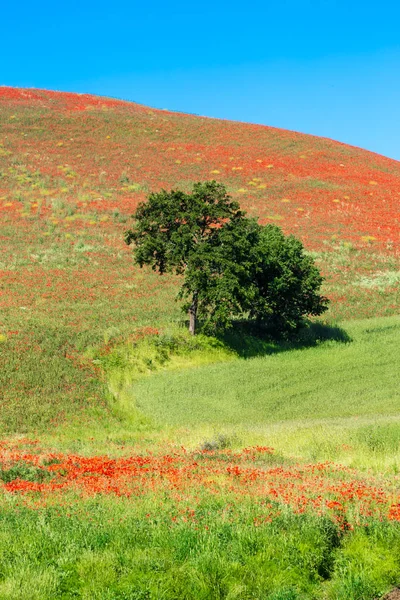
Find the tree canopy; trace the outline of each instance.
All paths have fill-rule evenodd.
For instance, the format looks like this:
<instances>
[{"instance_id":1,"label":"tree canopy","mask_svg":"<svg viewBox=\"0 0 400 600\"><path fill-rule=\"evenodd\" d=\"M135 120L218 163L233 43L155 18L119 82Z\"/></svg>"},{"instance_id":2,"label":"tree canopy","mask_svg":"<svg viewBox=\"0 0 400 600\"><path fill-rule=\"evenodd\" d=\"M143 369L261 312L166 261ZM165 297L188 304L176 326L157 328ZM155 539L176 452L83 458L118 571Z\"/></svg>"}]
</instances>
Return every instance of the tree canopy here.
<instances>
[{"instance_id":1,"label":"tree canopy","mask_svg":"<svg viewBox=\"0 0 400 600\"><path fill-rule=\"evenodd\" d=\"M124 234L126 243L134 245L134 261L141 266L147 264L160 273L171 272L183 275L183 281L178 297L184 300L183 310L189 312L189 330L193 335L199 318L207 328L229 328L234 317L244 317L271 324L278 331L298 330L308 315L321 315L327 308L327 299L319 294L323 279L311 257L305 253L302 242L293 236L285 236L280 228L274 225L261 226L255 219L248 218L237 202L231 199L223 185L213 181L194 184L191 194L178 190L164 191L151 194L146 202L139 205L134 215L134 226Z\"/></svg>"}]
</instances>

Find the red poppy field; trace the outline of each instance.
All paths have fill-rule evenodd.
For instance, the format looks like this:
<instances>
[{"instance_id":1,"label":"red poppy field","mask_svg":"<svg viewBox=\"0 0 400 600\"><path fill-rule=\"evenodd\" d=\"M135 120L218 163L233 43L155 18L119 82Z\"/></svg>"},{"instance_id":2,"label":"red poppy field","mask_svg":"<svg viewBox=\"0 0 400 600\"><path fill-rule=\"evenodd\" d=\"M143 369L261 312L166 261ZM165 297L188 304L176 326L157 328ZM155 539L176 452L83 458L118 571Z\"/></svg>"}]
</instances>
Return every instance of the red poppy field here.
<instances>
[{"instance_id":1,"label":"red poppy field","mask_svg":"<svg viewBox=\"0 0 400 600\"><path fill-rule=\"evenodd\" d=\"M365 439L344 428L331 459L322 447L331 423L326 419L322 435L310 421L306 442L295 432L285 448L285 428L278 449L268 438L270 430L249 434L241 432L221 447L206 448L198 441L211 433L182 422L182 427L165 426L123 404L111 394L108 378L133 360L118 353L120 347L136 348L175 327L182 317L175 299L180 278L135 267L123 237L133 211L149 192L174 188L191 189L193 182L214 179L222 183L247 212L264 223L274 223L300 238L325 276L323 292L331 301L325 322L345 327L350 320L375 319L374 327L396 333L400 282L400 163L339 142L267 127L180 114L113 99L78 94L0 87L0 521L0 539L13 541L0 547L0 599L45 600L75 598L115 600L178 599L375 600L400 583L400 488L399 484L400 434L397 414L389 406L379 418L379 406L360 425ZM385 376L376 385L395 393L395 373L390 371L389 358L380 353L377 362ZM382 444L369 430L380 417L388 420ZM155 359L144 355L144 365Z\"/></svg>"},{"instance_id":2,"label":"red poppy field","mask_svg":"<svg viewBox=\"0 0 400 600\"><path fill-rule=\"evenodd\" d=\"M37 440L21 439L1 443L0 476L3 495L0 510L2 535L12 534L10 543L0 551L3 568L0 592L5 599L12 589L22 598L82 597L99 598L228 598L235 592L237 598L376 598L396 583L399 571L400 526L400 501L398 477L368 474L330 462L285 464L272 448L259 446L246 448L240 451L190 451L170 445L167 454L152 453L126 454L116 458L48 452ZM27 561L33 566L26 572Z\"/></svg>"},{"instance_id":3,"label":"red poppy field","mask_svg":"<svg viewBox=\"0 0 400 600\"><path fill-rule=\"evenodd\" d=\"M291 507L297 515L310 510L320 516L328 513L342 530L351 529L356 525L368 526L373 519L400 521L400 495L391 488L392 483L378 477L363 477L354 469L327 462L312 464L295 464L288 466L268 466L268 457L274 456L274 448L256 446L237 451L187 451L182 447L164 455L145 454L122 457L63 455L65 454L45 452L37 441L23 439L16 442L3 442L1 455L2 485L5 492L23 495L35 491L39 507L44 498L72 490L83 497L92 497L98 494L108 494L130 498L163 491L174 495L178 516L184 520L191 514L188 506L195 507L198 501L198 489L202 488L213 495L234 494L238 500L242 494L259 499L261 506L271 509L271 513L264 511L254 522L255 527L273 519L279 505ZM23 468L18 478L18 467ZM27 502L32 503L32 495Z\"/></svg>"},{"instance_id":4,"label":"red poppy field","mask_svg":"<svg viewBox=\"0 0 400 600\"><path fill-rule=\"evenodd\" d=\"M43 413L42 400L37 398L36 362L57 362L60 390L43 382L50 405L61 415L70 405L98 395L90 373L74 369L85 345L98 344L109 337L125 339L144 327L161 328L180 314L175 298L178 282L173 276L159 277L153 273L133 267L129 248L123 243L123 232L129 225L130 214L149 191L175 187L189 189L193 181L215 178L222 182L247 211L263 223L272 222L300 237L315 259L326 279L323 292L332 300L327 320L397 314L399 302L399 235L400 163L333 141L267 127L209 119L147 108L141 105L85 95L1 87L0 92L0 320L0 332L7 364L17 376L12 387L2 382L7 409L1 416L7 427L19 420L17 431L26 420L15 407L21 392L30 399L26 413ZM46 333L49 327L59 339L53 346ZM24 351L26 368L21 369L20 357ZM28 378L23 376L26 370L33 371Z\"/></svg>"}]
</instances>

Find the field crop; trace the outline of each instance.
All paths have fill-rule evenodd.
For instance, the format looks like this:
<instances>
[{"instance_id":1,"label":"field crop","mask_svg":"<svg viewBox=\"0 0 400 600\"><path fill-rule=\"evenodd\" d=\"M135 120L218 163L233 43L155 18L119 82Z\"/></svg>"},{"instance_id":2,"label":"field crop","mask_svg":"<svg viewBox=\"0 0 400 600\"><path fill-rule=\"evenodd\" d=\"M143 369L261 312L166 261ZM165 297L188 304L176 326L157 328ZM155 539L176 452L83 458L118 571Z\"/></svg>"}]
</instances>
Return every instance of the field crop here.
<instances>
[{"instance_id":1,"label":"field crop","mask_svg":"<svg viewBox=\"0 0 400 600\"><path fill-rule=\"evenodd\" d=\"M341 330L332 329L337 340L323 340L298 348L286 348L280 344L266 346L260 353L240 366L234 360L201 366L190 370L165 370L148 377L142 377L128 389L140 409L159 423L182 426L224 423L233 427L246 423L250 426L260 426L280 421L372 416L397 415L400 404L399 376L400 368L400 355L397 351L400 339L400 318L393 318L348 322L343 323L346 338Z\"/></svg>"},{"instance_id":2,"label":"field crop","mask_svg":"<svg viewBox=\"0 0 400 600\"><path fill-rule=\"evenodd\" d=\"M375 600L400 582L400 531L398 371L400 260L400 163L335 141L267 127L191 116L95 96L0 87L0 547L0 600L102 599L107 600L172 599ZM325 276L323 293L332 300L319 336L290 345L248 338L188 342L179 327L182 317L175 299L180 279L133 266L131 252L122 239L133 211L149 192L174 188L191 189L193 181L220 180L250 215L300 237Z\"/></svg>"}]
</instances>

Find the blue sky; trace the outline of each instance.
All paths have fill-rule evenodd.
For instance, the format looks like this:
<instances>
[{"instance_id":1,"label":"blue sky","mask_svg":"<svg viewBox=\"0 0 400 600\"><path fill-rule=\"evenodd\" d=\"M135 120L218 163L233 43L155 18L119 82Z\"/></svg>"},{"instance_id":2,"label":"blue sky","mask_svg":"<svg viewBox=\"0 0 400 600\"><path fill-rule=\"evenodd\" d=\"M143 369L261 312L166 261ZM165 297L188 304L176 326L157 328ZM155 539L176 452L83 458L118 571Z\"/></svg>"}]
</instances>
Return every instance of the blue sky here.
<instances>
[{"instance_id":1,"label":"blue sky","mask_svg":"<svg viewBox=\"0 0 400 600\"><path fill-rule=\"evenodd\" d=\"M0 85L30 87L92 93L128 99L152 106L215 117L260 123L328 137L371 150L400 160L400 2L394 0L377 2L353 0L286 0L241 2L211 1L142 2L118 0L112 2L88 1L3 0L1 15Z\"/></svg>"}]
</instances>

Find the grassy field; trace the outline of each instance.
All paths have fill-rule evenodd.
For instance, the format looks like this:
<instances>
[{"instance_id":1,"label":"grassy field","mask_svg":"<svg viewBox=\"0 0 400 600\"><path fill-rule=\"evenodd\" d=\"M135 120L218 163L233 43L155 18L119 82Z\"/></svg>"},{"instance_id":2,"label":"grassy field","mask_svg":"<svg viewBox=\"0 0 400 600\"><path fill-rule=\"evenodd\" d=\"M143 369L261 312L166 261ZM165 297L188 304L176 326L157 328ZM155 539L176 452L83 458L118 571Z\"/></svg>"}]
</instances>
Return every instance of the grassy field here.
<instances>
[{"instance_id":1,"label":"grassy field","mask_svg":"<svg viewBox=\"0 0 400 600\"><path fill-rule=\"evenodd\" d=\"M0 87L0 600L160 600L375 600L400 583L400 542L399 253L399 163L337 142L269 128L194 117L104 98ZM221 180L245 209L263 223L274 222L300 237L326 277L323 291L332 301L326 317L289 344L258 337L239 325L225 338L188 337L176 297L180 279L136 268L122 237L135 207L151 191L174 187L189 189L193 181L209 179Z\"/></svg>"},{"instance_id":2,"label":"grassy field","mask_svg":"<svg viewBox=\"0 0 400 600\"><path fill-rule=\"evenodd\" d=\"M222 499L207 498L185 511L177 510L175 498L165 498L161 508L160 501L118 502L108 499L82 502L68 497L71 507L36 509L9 506L7 511L2 510L2 581L0 585L0 598L5 600L18 599L44 600L81 598L116 600L152 598L207 600L217 598L288 600L304 598L333 598L342 600L375 598L396 582L399 568L400 538L398 528L380 522L343 536L329 518L295 514L290 510L265 509L250 499L242 499L240 505L229 494Z\"/></svg>"},{"instance_id":3,"label":"grassy field","mask_svg":"<svg viewBox=\"0 0 400 600\"><path fill-rule=\"evenodd\" d=\"M397 350L400 342L400 318L343 323L343 341L325 341L308 348L286 350L277 344L265 349L268 355L240 361L240 365L235 361L220 364L201 366L195 369L158 373L149 378L143 378L133 386L132 393L139 408L158 422L176 426L213 425L238 425L246 423L252 426L287 420L311 420L341 417L397 415L400 401L399 377L400 369L400 354Z\"/></svg>"},{"instance_id":4,"label":"grassy field","mask_svg":"<svg viewBox=\"0 0 400 600\"><path fill-rule=\"evenodd\" d=\"M5 493L1 501L0 598L49 600L54 598L121 599L151 598L192 599L204 598L374 600L399 582L400 576L400 427L398 382L400 321L395 317L341 323L341 327L316 326L295 343L281 343L234 335L224 340L192 339L179 330L114 346L107 354L89 351L92 360L105 371L105 383L114 394L107 411L97 408L97 418L73 421L35 439L16 435L1 443L1 477Z\"/></svg>"},{"instance_id":5,"label":"grassy field","mask_svg":"<svg viewBox=\"0 0 400 600\"><path fill-rule=\"evenodd\" d=\"M399 233L398 204L400 184L400 163L338 142L266 127L203 118L150 109L141 105L91 96L0 87L0 391L2 404L0 427L2 431L42 430L74 418L77 413L107 404L94 367L83 358L87 346L107 346L110 341L130 339L155 330L163 331L180 318L179 306L174 300L180 283L176 277L161 277L133 266L130 249L124 244L123 233L130 225L130 215L150 191L174 187L190 190L194 181L212 179L221 181L249 214L258 217L261 223L273 222L301 238L326 278L323 291L331 300L328 321L398 314L399 303Z\"/></svg>"}]
</instances>

